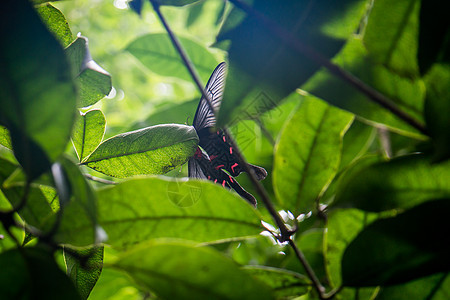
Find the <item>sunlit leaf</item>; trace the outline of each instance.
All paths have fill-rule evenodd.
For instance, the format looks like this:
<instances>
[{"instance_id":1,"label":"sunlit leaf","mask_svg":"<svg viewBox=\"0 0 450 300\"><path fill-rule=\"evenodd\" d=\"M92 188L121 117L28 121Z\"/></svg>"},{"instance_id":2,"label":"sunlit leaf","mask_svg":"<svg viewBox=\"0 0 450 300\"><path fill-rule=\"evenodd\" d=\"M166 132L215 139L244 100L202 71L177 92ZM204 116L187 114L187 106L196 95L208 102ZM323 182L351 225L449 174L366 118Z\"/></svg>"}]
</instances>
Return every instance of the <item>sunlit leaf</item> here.
<instances>
[{"instance_id":1,"label":"sunlit leaf","mask_svg":"<svg viewBox=\"0 0 450 300\"><path fill-rule=\"evenodd\" d=\"M450 266L450 260L448 256L450 249L450 244L445 241L445 237L450 236L450 229L447 222L447 215L450 208L450 199L439 200L426 202L394 217L377 220L365 228L350 244L345 251L342 261L342 272L343 284L347 286L372 286L397 284L406 282L410 280L449 270Z\"/></svg>"},{"instance_id":2,"label":"sunlit leaf","mask_svg":"<svg viewBox=\"0 0 450 300\"><path fill-rule=\"evenodd\" d=\"M112 88L111 77L108 72L99 66L92 58L88 46L88 38L80 36L66 48L66 53L72 66L72 71L78 82L79 90L79 97L77 106L82 107L93 105L107 95L108 95Z\"/></svg>"},{"instance_id":3,"label":"sunlit leaf","mask_svg":"<svg viewBox=\"0 0 450 300\"><path fill-rule=\"evenodd\" d=\"M347 174L337 192L334 206L339 207L353 207L369 211L377 212L397 208L406 208L411 207L432 198L437 198L450 196L450 187L447 182L450 177L450 161L443 162L438 164L431 163L429 157L417 154L397 158L387 162L376 163Z\"/></svg>"},{"instance_id":4,"label":"sunlit leaf","mask_svg":"<svg viewBox=\"0 0 450 300\"><path fill-rule=\"evenodd\" d=\"M134 248L120 256L114 264L114 267L125 271L137 282L145 288L155 293L160 297L166 299L273 299L267 286L249 276L245 271L240 269L237 264L219 252L207 247L199 247L194 244L175 242L152 241Z\"/></svg>"},{"instance_id":5,"label":"sunlit leaf","mask_svg":"<svg viewBox=\"0 0 450 300\"><path fill-rule=\"evenodd\" d=\"M47 29L32 6L28 1L21 0L4 2L1 12L0 21L0 34L2 38L0 49L0 63L2 71L0 73L0 89L2 93L0 100L0 124L6 126L10 132L15 155L30 179L34 179L50 168L50 162L60 155L65 149L68 141L73 121L76 97L75 88L71 78L70 68L61 45Z\"/></svg>"},{"instance_id":6,"label":"sunlit leaf","mask_svg":"<svg viewBox=\"0 0 450 300\"><path fill-rule=\"evenodd\" d=\"M386 96L396 104L400 109L419 121L423 121L423 110L425 95L425 90L423 84L420 80L413 80L409 78L402 77L392 72L385 67L374 62L369 55L360 38L354 37L350 39L342 50L332 61L338 65L351 73L367 84ZM307 91L335 106L351 112L361 117L376 123L380 123L386 126L390 129L405 135L417 138L422 138L415 129L410 126L383 107L369 100L366 96L338 77L321 70L314 75L302 88Z\"/></svg>"},{"instance_id":7,"label":"sunlit leaf","mask_svg":"<svg viewBox=\"0 0 450 300\"><path fill-rule=\"evenodd\" d=\"M325 186L330 182L337 172L340 160L343 135L348 128L353 119L352 115L328 105L321 101L311 97L306 100L286 125L283 130L276 148L274 166L274 186L277 197L281 204L296 215L310 211L315 207L315 201Z\"/></svg>"},{"instance_id":8,"label":"sunlit leaf","mask_svg":"<svg viewBox=\"0 0 450 300\"><path fill-rule=\"evenodd\" d=\"M0 268L0 297L3 299L35 299L39 298L54 299L80 299L79 295L67 276L62 272L54 260L52 253L38 248L32 248L26 247L26 248L10 250L0 254L0 264L3 268Z\"/></svg>"},{"instance_id":9,"label":"sunlit leaf","mask_svg":"<svg viewBox=\"0 0 450 300\"><path fill-rule=\"evenodd\" d=\"M48 4L38 6L37 11L42 19L45 23L50 31L56 36L61 43L63 47L68 46L73 40L73 36L67 20L60 10L55 7L51 4L47 3Z\"/></svg>"},{"instance_id":10,"label":"sunlit leaf","mask_svg":"<svg viewBox=\"0 0 450 300\"><path fill-rule=\"evenodd\" d=\"M108 244L120 247L159 237L171 237L187 239L203 242L240 238L259 234L261 230L260 217L256 211L246 202L236 194L230 192L219 185L204 181L169 181L156 178L130 180L98 192L99 218L100 223L108 234Z\"/></svg>"},{"instance_id":11,"label":"sunlit leaf","mask_svg":"<svg viewBox=\"0 0 450 300\"><path fill-rule=\"evenodd\" d=\"M167 34L158 34L148 34L140 37L130 43L126 49L133 55L145 66L150 70L160 75L180 78L186 80L193 81L185 66L179 54L173 46ZM206 82L217 63L217 61L211 53L202 45L190 39L179 37L180 41L199 74L202 80Z\"/></svg>"},{"instance_id":12,"label":"sunlit leaf","mask_svg":"<svg viewBox=\"0 0 450 300\"><path fill-rule=\"evenodd\" d=\"M186 162L194 153L198 144L198 137L193 127L184 125L171 124L148 127L140 130L124 133L113 137L101 143L97 149L84 162L85 165L107 175L121 178L143 174L163 174Z\"/></svg>"},{"instance_id":13,"label":"sunlit leaf","mask_svg":"<svg viewBox=\"0 0 450 300\"><path fill-rule=\"evenodd\" d=\"M4 126L0 126L0 145L1 145L9 149L12 149L11 139L9 133L9 132Z\"/></svg>"},{"instance_id":14,"label":"sunlit leaf","mask_svg":"<svg viewBox=\"0 0 450 300\"><path fill-rule=\"evenodd\" d=\"M326 242L327 242L325 255L326 259L327 272L331 281L332 286L338 286L342 283L341 272L341 261L345 250L350 243L363 229L377 218L377 214L364 212L356 209L346 209L344 210L334 210L328 215L328 219L326 235Z\"/></svg>"},{"instance_id":15,"label":"sunlit leaf","mask_svg":"<svg viewBox=\"0 0 450 300\"><path fill-rule=\"evenodd\" d=\"M378 0L373 3L365 30L364 35L364 43L368 50L370 56L380 63L399 74L410 76L418 76L418 64L417 60L419 23L420 1L414 0L401 0L393 2L388 0Z\"/></svg>"},{"instance_id":16,"label":"sunlit leaf","mask_svg":"<svg viewBox=\"0 0 450 300\"><path fill-rule=\"evenodd\" d=\"M72 136L72 141L75 147L76 152L80 161L85 160L96 148L101 142L103 138L105 130L106 122L104 114L99 110L91 110L84 114L82 112L75 120Z\"/></svg>"},{"instance_id":17,"label":"sunlit leaf","mask_svg":"<svg viewBox=\"0 0 450 300\"><path fill-rule=\"evenodd\" d=\"M68 275L76 287L82 299L87 299L90 293L100 276L103 264L103 247L95 247L79 250L70 249L72 250L70 252L66 251L64 253L65 262ZM77 256L70 255L75 252Z\"/></svg>"},{"instance_id":18,"label":"sunlit leaf","mask_svg":"<svg viewBox=\"0 0 450 300\"><path fill-rule=\"evenodd\" d=\"M251 14L247 15L239 8L234 8L227 17L218 36L217 41L221 43L226 42L230 44L228 48L229 58L229 69L223 104L219 113L219 127L236 119L247 119L259 115L275 106L284 98L296 89L321 67L310 58L292 49L270 30L273 26L266 24ZM285 30L293 34L298 41L307 45L327 58L333 57L344 44L346 39L356 30L365 8L365 1L352 0L335 2L331 1L314 2L293 0L285 1L281 5L273 1L243 1L252 4L252 8L278 24Z\"/></svg>"}]
</instances>

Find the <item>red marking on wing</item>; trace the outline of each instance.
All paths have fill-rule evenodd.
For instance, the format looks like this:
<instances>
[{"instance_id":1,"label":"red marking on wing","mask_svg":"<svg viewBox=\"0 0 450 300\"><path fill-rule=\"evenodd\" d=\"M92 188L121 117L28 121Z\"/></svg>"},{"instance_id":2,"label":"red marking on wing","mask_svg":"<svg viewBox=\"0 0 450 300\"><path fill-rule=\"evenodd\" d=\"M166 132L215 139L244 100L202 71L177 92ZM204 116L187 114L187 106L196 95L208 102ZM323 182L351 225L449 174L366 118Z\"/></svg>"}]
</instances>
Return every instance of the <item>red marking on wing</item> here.
<instances>
[{"instance_id":1,"label":"red marking on wing","mask_svg":"<svg viewBox=\"0 0 450 300\"><path fill-rule=\"evenodd\" d=\"M225 182L227 181L223 180L222 185L224 188L225 186Z\"/></svg>"},{"instance_id":2,"label":"red marking on wing","mask_svg":"<svg viewBox=\"0 0 450 300\"><path fill-rule=\"evenodd\" d=\"M231 177L229 174L229 178L232 183L233 183L232 175Z\"/></svg>"},{"instance_id":3,"label":"red marking on wing","mask_svg":"<svg viewBox=\"0 0 450 300\"><path fill-rule=\"evenodd\" d=\"M198 146L194 155L194 158L199 159L202 157L202 153L199 147Z\"/></svg>"},{"instance_id":4,"label":"red marking on wing","mask_svg":"<svg viewBox=\"0 0 450 300\"><path fill-rule=\"evenodd\" d=\"M222 164L217 166L216 165L215 169L218 170L223 167L225 166Z\"/></svg>"},{"instance_id":5,"label":"red marking on wing","mask_svg":"<svg viewBox=\"0 0 450 300\"><path fill-rule=\"evenodd\" d=\"M234 168L238 166L238 163L236 163L232 165L231 168L232 172L234 173L234 171L235 173Z\"/></svg>"},{"instance_id":6,"label":"red marking on wing","mask_svg":"<svg viewBox=\"0 0 450 300\"><path fill-rule=\"evenodd\" d=\"M216 180L215 178L214 183L217 183L217 179Z\"/></svg>"},{"instance_id":7,"label":"red marking on wing","mask_svg":"<svg viewBox=\"0 0 450 300\"><path fill-rule=\"evenodd\" d=\"M223 137L223 141L226 142L226 139L224 135Z\"/></svg>"},{"instance_id":8,"label":"red marking on wing","mask_svg":"<svg viewBox=\"0 0 450 300\"><path fill-rule=\"evenodd\" d=\"M210 158L211 161L219 156L215 155L211 155Z\"/></svg>"},{"instance_id":9,"label":"red marking on wing","mask_svg":"<svg viewBox=\"0 0 450 300\"><path fill-rule=\"evenodd\" d=\"M230 154L233 154L232 147L230 147L230 148L229 151L230 149Z\"/></svg>"},{"instance_id":10,"label":"red marking on wing","mask_svg":"<svg viewBox=\"0 0 450 300\"><path fill-rule=\"evenodd\" d=\"M211 180L211 176L208 176L207 179L210 180Z\"/></svg>"}]
</instances>

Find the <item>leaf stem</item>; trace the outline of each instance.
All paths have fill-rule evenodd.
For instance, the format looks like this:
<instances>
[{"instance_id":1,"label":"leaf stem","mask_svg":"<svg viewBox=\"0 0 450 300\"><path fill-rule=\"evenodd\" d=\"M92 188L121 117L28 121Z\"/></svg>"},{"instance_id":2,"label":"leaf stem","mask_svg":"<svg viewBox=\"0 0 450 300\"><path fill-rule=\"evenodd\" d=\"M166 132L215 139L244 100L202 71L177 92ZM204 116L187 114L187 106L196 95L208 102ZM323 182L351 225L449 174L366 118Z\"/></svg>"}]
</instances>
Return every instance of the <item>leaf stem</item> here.
<instances>
[{"instance_id":1,"label":"leaf stem","mask_svg":"<svg viewBox=\"0 0 450 300\"><path fill-rule=\"evenodd\" d=\"M299 53L306 56L325 68L331 73L347 82L365 95L374 102L385 108L422 133L427 135L427 131L424 125L410 115L399 108L394 102L353 75L332 62L316 51L307 45L302 43L297 37L266 16L247 4L240 0L228 0L237 7L259 20L264 27L282 40L287 45Z\"/></svg>"}]
</instances>

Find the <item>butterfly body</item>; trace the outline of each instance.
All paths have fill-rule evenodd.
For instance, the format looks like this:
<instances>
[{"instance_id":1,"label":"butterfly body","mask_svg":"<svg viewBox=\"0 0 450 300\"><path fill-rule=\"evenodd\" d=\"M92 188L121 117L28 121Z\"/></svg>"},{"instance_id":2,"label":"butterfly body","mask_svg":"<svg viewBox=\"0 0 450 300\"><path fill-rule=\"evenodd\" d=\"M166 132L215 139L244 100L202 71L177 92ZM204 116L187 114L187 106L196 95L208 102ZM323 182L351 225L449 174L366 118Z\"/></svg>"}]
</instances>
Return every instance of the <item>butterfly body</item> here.
<instances>
[{"instance_id":1,"label":"butterfly body","mask_svg":"<svg viewBox=\"0 0 450 300\"><path fill-rule=\"evenodd\" d=\"M254 205L256 205L256 199L241 187L234 177L244 171L234 150L229 142L231 138L225 134L225 132L219 129L214 129L216 122L214 113L206 99L202 96L195 115L193 125L196 130L199 137L199 146L193 157L188 161L189 169L189 177L205 179L210 180L225 187L234 189L239 195ZM221 63L216 68L211 76L204 91L209 95L212 105L216 111L219 109L222 98L225 77L226 67L225 63ZM258 179L261 180L265 178L267 174L264 168L248 164L254 171Z\"/></svg>"}]
</instances>

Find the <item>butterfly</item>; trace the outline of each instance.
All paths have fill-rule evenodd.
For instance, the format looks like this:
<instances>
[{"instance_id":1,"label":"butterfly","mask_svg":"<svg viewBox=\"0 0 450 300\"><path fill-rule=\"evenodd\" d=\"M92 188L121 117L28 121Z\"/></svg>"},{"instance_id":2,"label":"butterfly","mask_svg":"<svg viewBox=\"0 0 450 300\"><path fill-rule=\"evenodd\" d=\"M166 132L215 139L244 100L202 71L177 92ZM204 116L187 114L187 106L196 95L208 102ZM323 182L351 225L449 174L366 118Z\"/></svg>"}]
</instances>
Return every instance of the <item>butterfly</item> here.
<instances>
[{"instance_id":1,"label":"butterfly","mask_svg":"<svg viewBox=\"0 0 450 300\"><path fill-rule=\"evenodd\" d=\"M233 148L229 142L231 138L222 129L215 129L216 121L214 113L211 108L206 99L202 97L197 108L193 122L193 126L195 129L199 138L199 144L194 155L188 162L188 169L189 177L194 178L206 179L222 185L224 187L233 189L242 197L252 204L256 205L256 200L253 195L246 191L234 178L244 171ZM205 92L209 97L212 105L215 111L219 110L222 99L224 88L227 68L226 63L222 62L214 70L205 88ZM261 167L249 164L250 168L254 170L258 180L264 179L267 175L266 170Z\"/></svg>"}]
</instances>

